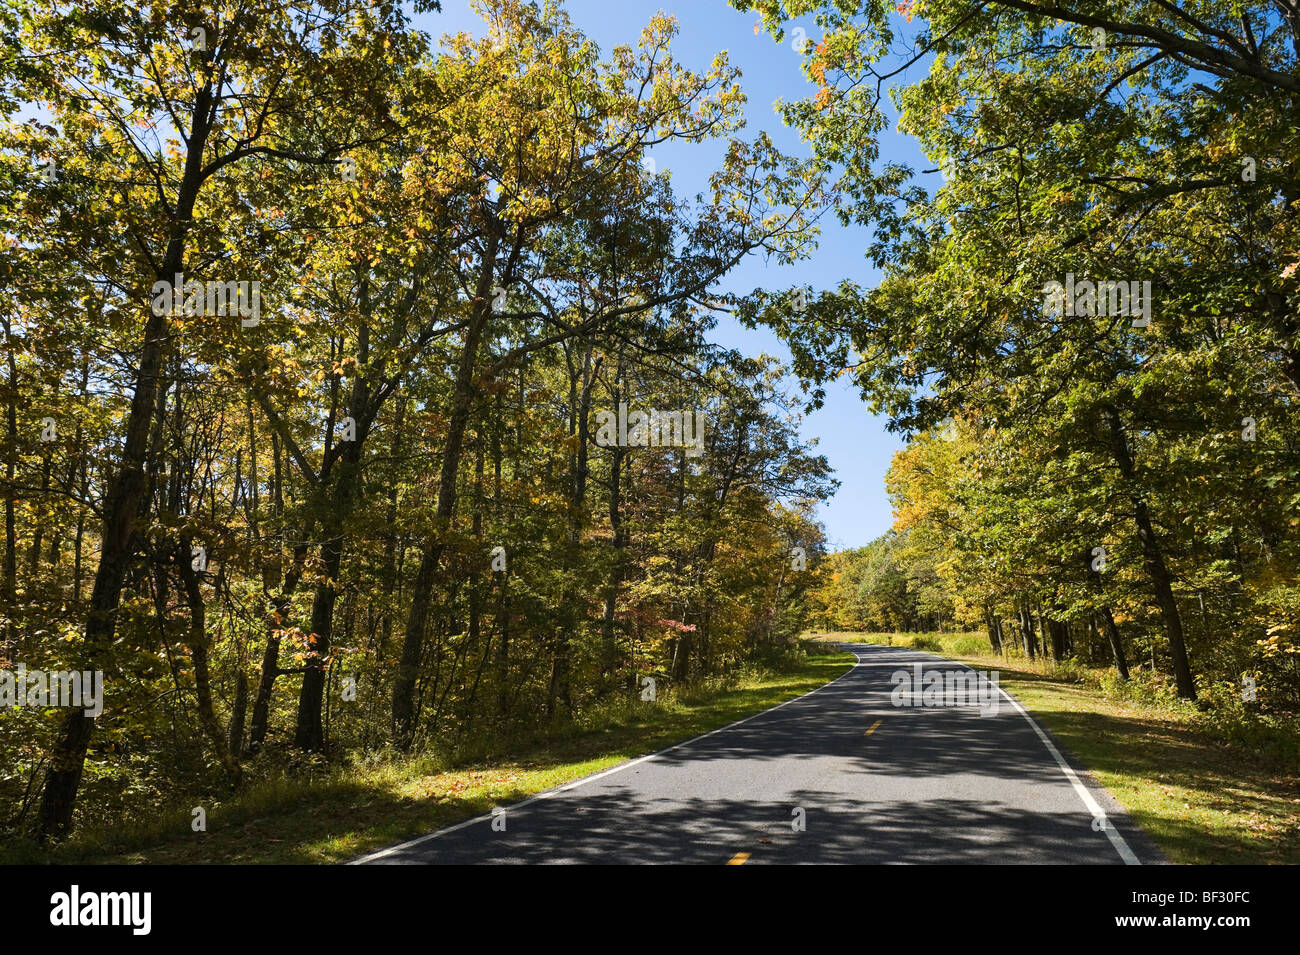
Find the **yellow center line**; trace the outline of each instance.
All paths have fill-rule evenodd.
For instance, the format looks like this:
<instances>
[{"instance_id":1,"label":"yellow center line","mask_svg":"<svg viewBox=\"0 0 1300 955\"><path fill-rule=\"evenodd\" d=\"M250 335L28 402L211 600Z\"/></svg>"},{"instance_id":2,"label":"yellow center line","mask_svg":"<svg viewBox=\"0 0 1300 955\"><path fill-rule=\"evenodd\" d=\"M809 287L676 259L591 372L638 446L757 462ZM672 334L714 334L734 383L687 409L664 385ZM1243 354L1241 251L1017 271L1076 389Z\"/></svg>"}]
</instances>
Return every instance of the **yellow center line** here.
<instances>
[{"instance_id":1,"label":"yellow center line","mask_svg":"<svg viewBox=\"0 0 1300 955\"><path fill-rule=\"evenodd\" d=\"M750 853L744 852L739 852L726 863L728 865L743 865L750 857Z\"/></svg>"},{"instance_id":2,"label":"yellow center line","mask_svg":"<svg viewBox=\"0 0 1300 955\"><path fill-rule=\"evenodd\" d=\"M876 729L880 726L883 720L877 720L865 733L864 735L870 735L874 733Z\"/></svg>"}]
</instances>

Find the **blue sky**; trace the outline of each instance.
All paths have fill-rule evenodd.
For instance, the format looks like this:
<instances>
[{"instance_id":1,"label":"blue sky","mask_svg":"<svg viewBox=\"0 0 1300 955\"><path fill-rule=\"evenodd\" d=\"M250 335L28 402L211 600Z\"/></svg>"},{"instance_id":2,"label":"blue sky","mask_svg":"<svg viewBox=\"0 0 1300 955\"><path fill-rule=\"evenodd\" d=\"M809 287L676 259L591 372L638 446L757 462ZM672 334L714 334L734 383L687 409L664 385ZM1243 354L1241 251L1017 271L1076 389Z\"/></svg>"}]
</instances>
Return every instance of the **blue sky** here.
<instances>
[{"instance_id":1,"label":"blue sky","mask_svg":"<svg viewBox=\"0 0 1300 955\"><path fill-rule=\"evenodd\" d=\"M738 13L723 0L570 0L565 6L574 24L606 51L620 43L635 44L643 25L660 9L678 18L681 30L673 45L674 57L691 68L705 69L719 50L728 50L730 62L742 71L741 85L748 97L746 139L765 129L784 150L806 156L809 150L796 133L785 128L771 107L779 99L795 100L808 94L809 86L800 69L802 59L791 47L791 33L798 26L814 41L822 37L811 17L792 21L780 46L765 32L754 33L757 15ZM818 451L826 455L842 485L835 497L821 506L820 513L832 548L862 546L886 531L893 521L883 479L893 453L902 446L898 436L886 432L884 420L872 416L849 386L828 385L825 406L804 418L803 435L818 438ZM817 289L835 286L846 277L869 286L878 276L863 256L869 240L865 229L842 227L830 217L823 220L819 248L812 258L789 268L753 258L734 271L723 290L747 291L757 287L788 287L798 283ZM702 189L717 152L709 147L679 146L651 154L659 170L670 169L675 191L692 196ZM724 316L712 337L720 344L754 354L765 352L788 359L788 352L771 332L745 330ZM417 17L418 26L435 35L462 30L481 34L484 25L467 0L443 0L443 12ZM882 159L907 162L917 169L930 167L911 139L889 134L881 142Z\"/></svg>"}]
</instances>

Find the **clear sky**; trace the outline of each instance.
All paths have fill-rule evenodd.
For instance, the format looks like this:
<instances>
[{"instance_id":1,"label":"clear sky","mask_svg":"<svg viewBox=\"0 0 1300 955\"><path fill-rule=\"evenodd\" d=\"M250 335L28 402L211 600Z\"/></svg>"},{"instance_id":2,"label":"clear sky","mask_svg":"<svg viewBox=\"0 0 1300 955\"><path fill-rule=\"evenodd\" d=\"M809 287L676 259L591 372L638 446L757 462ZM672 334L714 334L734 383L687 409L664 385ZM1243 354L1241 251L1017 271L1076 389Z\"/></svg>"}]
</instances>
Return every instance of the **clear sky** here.
<instances>
[{"instance_id":1,"label":"clear sky","mask_svg":"<svg viewBox=\"0 0 1300 955\"><path fill-rule=\"evenodd\" d=\"M807 156L809 150L794 132L785 128L772 108L777 99L794 100L808 95L810 88L801 71L801 56L791 47L793 28L802 27L809 38L822 38L811 17L790 23L785 42L779 46L764 30L755 35L756 14L739 14L723 0L570 0L564 5L575 25L606 52L619 43L635 44L644 24L660 10L677 17L681 30L673 45L675 59L691 68L705 70L717 51L728 50L730 62L742 71L741 84L748 98L746 139L765 129L783 150ZM824 407L804 418L804 437L818 439L818 451L826 455L842 486L820 512L832 548L862 546L887 530L893 521L883 479L893 454L901 445L899 437L886 431L883 420L873 417L850 388L836 383L828 386ZM790 268L752 258L732 273L723 290L748 291L756 287L788 287L798 283L816 290L835 286L846 277L870 286L878 276L863 256L869 240L865 229L842 227L830 217L823 219L819 249L812 258ZM707 147L678 146L651 154L658 170L670 169L675 191L692 196L702 189L718 151ZM435 35L450 32L481 33L484 25L467 0L443 0L443 12L417 17L418 26ZM771 332L744 330L724 315L712 338L719 343L754 355L764 351L788 360L788 352ZM881 143L882 159L908 162L917 170L930 166L909 138L889 134Z\"/></svg>"}]
</instances>

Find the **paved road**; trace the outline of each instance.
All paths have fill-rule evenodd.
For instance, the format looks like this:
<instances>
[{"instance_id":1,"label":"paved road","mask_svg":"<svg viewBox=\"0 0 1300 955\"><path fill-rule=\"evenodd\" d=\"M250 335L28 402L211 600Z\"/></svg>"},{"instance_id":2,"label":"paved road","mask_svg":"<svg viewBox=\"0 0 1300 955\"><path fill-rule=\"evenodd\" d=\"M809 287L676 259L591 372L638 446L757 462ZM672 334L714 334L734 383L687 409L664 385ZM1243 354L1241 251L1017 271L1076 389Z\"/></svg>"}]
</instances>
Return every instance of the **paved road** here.
<instances>
[{"instance_id":1,"label":"paved road","mask_svg":"<svg viewBox=\"0 0 1300 955\"><path fill-rule=\"evenodd\" d=\"M811 693L691 741L507 807L503 832L486 815L363 858L362 863L779 863L1050 863L1115 864L1162 861L1110 796L1067 759L1008 696L1000 694L997 715L985 715L975 706L901 707L891 704L892 675L900 670L968 672L961 664L903 648L850 644L859 661L847 674Z\"/></svg>"}]
</instances>

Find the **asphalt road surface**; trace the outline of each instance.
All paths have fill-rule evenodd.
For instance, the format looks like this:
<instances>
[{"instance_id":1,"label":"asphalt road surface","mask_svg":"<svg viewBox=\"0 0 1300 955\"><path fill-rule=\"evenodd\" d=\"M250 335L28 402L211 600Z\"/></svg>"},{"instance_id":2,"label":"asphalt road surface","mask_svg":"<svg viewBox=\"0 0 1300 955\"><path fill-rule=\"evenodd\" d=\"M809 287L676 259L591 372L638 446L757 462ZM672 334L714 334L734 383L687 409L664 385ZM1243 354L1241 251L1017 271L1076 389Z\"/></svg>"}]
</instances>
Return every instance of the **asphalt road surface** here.
<instances>
[{"instance_id":1,"label":"asphalt road surface","mask_svg":"<svg viewBox=\"0 0 1300 955\"><path fill-rule=\"evenodd\" d=\"M961 664L915 650L849 643L859 662L843 676L813 692L697 738L505 807L504 817L484 815L356 860L368 864L579 863L797 864L802 863L1137 864L1163 861L1110 795L1094 782L1004 693L985 695L985 705L894 706L895 673L968 672Z\"/></svg>"}]
</instances>

